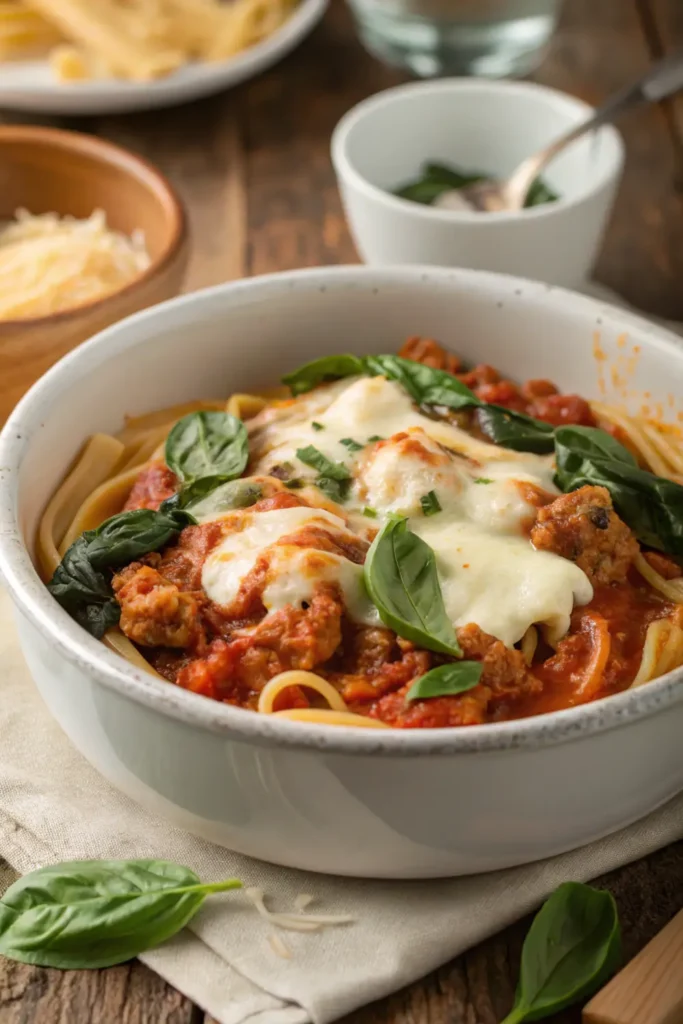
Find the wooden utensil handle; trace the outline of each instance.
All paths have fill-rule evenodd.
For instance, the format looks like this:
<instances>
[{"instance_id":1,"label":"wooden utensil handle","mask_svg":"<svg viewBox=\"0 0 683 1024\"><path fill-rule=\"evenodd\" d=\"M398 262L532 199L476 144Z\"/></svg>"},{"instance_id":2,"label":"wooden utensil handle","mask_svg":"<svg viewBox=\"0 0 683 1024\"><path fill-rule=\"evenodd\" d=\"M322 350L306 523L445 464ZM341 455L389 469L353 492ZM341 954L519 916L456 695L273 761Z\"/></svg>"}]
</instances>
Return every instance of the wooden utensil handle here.
<instances>
[{"instance_id":1,"label":"wooden utensil handle","mask_svg":"<svg viewBox=\"0 0 683 1024\"><path fill-rule=\"evenodd\" d=\"M640 953L593 998L583 1011L583 1024L683 1024L683 911L681 911Z\"/></svg>"}]
</instances>

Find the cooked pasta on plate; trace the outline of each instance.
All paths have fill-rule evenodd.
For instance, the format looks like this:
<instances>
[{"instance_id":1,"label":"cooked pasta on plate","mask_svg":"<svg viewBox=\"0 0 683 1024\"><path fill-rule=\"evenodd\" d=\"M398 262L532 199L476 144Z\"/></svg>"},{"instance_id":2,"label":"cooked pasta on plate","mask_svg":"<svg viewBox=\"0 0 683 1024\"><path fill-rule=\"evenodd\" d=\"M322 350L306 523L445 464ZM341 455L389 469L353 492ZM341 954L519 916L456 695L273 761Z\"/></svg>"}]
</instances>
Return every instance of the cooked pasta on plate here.
<instances>
[{"instance_id":1,"label":"cooked pasta on plate","mask_svg":"<svg viewBox=\"0 0 683 1024\"><path fill-rule=\"evenodd\" d=\"M58 114L99 114L156 108L195 99L243 82L275 63L301 41L323 14L328 0L0 0L0 103L4 108Z\"/></svg>"},{"instance_id":2,"label":"cooked pasta on plate","mask_svg":"<svg viewBox=\"0 0 683 1024\"><path fill-rule=\"evenodd\" d=\"M130 661L175 685L212 699L280 718L383 729L481 725L561 710L647 683L683 664L683 450L679 429L564 393L544 379L516 385L485 364L468 369L432 339L410 338L398 355L327 356L292 371L272 393L192 403L128 420L119 436L93 436L43 514L38 541L40 567L54 597L83 627Z\"/></svg>"}]
</instances>

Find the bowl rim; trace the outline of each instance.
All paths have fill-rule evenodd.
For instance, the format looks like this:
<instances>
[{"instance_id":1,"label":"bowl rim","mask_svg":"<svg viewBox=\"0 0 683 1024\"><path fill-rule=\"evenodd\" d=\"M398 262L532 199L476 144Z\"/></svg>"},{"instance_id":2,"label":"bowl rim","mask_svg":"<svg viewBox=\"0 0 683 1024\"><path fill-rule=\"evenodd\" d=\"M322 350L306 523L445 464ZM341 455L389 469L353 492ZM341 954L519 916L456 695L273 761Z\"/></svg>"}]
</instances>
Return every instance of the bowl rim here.
<instances>
[{"instance_id":1,"label":"bowl rim","mask_svg":"<svg viewBox=\"0 0 683 1024\"><path fill-rule=\"evenodd\" d=\"M374 290L384 285L404 288L445 287L454 282L497 298L524 295L536 305L549 306L561 317L579 310L594 323L642 333L639 341L660 348L670 359L683 360L683 353L676 335L636 315L598 300L537 282L489 272L421 266L374 268L358 265L288 271L223 284L166 301L107 328L59 361L30 389L11 414L0 436L0 572L18 613L49 639L51 647L85 675L125 698L195 728L245 742L303 750L393 757L465 754L530 749L581 739L655 715L683 701L683 668L643 686L575 708L515 721L472 726L466 729L380 730L291 722L222 704L173 686L133 666L86 633L52 598L35 570L17 518L19 467L34 433L41 428L45 408L60 400L81 376L145 342L147 329L156 323L155 333L163 331L165 322L182 318L192 322L196 309L218 297L227 307L259 299L259 305L298 289L307 292L336 286Z\"/></svg>"},{"instance_id":2,"label":"bowl rim","mask_svg":"<svg viewBox=\"0 0 683 1024\"><path fill-rule=\"evenodd\" d=\"M452 93L463 94L478 92L495 96L517 94L544 98L556 108L561 107L588 118L596 109L579 98L562 91L533 82L457 77L452 78L405 83L379 92L361 101L345 113L336 125L331 136L331 158L336 173L341 180L362 192L372 201L378 202L393 212L451 225L478 224L484 229L514 222L543 219L561 214L585 203L619 177L625 161L625 147L622 135L613 125L605 125L597 130L615 148L611 166L593 177L589 185L575 195L568 197L560 196L556 201L516 211L488 211L484 217L480 211L453 210L417 203L395 195L374 184L356 168L348 153L349 138L353 130L369 114L416 94Z\"/></svg>"},{"instance_id":3,"label":"bowl rim","mask_svg":"<svg viewBox=\"0 0 683 1024\"><path fill-rule=\"evenodd\" d=\"M115 165L126 175L143 183L160 201L169 225L169 240L157 257L151 260L150 265L123 286L103 296L46 315L0 320L0 341L4 335L13 335L23 327L30 328L48 327L78 317L96 312L110 302L128 296L164 271L182 249L188 238L188 217L184 204L174 186L151 162L127 149L105 139L74 130L30 125L1 125L0 130L0 149L3 143L23 142L46 146L53 149L83 154L102 164ZM55 211L60 216L64 215L59 211Z\"/></svg>"}]
</instances>

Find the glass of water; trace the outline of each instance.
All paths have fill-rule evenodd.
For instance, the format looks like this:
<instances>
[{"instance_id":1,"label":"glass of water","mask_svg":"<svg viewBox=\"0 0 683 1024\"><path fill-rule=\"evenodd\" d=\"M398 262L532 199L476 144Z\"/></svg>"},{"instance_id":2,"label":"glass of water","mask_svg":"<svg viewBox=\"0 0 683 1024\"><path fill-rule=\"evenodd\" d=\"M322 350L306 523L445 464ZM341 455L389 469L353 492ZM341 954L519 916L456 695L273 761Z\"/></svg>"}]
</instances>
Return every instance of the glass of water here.
<instances>
[{"instance_id":1,"label":"glass of water","mask_svg":"<svg viewBox=\"0 0 683 1024\"><path fill-rule=\"evenodd\" d=\"M543 59L545 48L556 25L562 0L347 0L354 14L362 43L373 54L385 62L403 67L421 77L448 75L473 75L495 77L521 76L533 70Z\"/></svg>"}]
</instances>

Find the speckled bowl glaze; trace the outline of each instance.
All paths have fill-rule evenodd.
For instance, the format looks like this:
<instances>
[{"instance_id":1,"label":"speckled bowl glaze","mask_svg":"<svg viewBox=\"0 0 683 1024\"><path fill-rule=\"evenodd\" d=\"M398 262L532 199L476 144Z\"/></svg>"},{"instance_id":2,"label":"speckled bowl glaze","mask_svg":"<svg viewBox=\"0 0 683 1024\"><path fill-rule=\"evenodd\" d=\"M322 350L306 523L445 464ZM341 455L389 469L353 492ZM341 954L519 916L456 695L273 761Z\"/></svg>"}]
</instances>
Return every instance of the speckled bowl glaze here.
<instances>
[{"instance_id":1,"label":"speckled bowl glaze","mask_svg":"<svg viewBox=\"0 0 683 1024\"><path fill-rule=\"evenodd\" d=\"M112 327L62 360L22 399L0 437L0 570L14 601L20 639L29 667L48 707L75 745L115 786L176 825L235 850L284 865L345 875L405 878L444 876L492 870L562 853L631 823L682 790L683 673L677 672L644 687L590 705L529 720L464 729L378 732L281 721L217 703L174 687L130 666L89 636L57 606L39 580L30 555L40 512L85 438L96 430L117 430L125 413L139 413L191 398L262 388L301 362L329 352L394 351L409 333L434 336L469 360L491 362L513 377L550 377L563 388L596 397L615 380L635 404L648 391L651 403L683 393L683 353L674 337L628 313L561 290L508 277L461 270L353 267L299 271L225 285L163 304Z\"/></svg>"}]
</instances>

